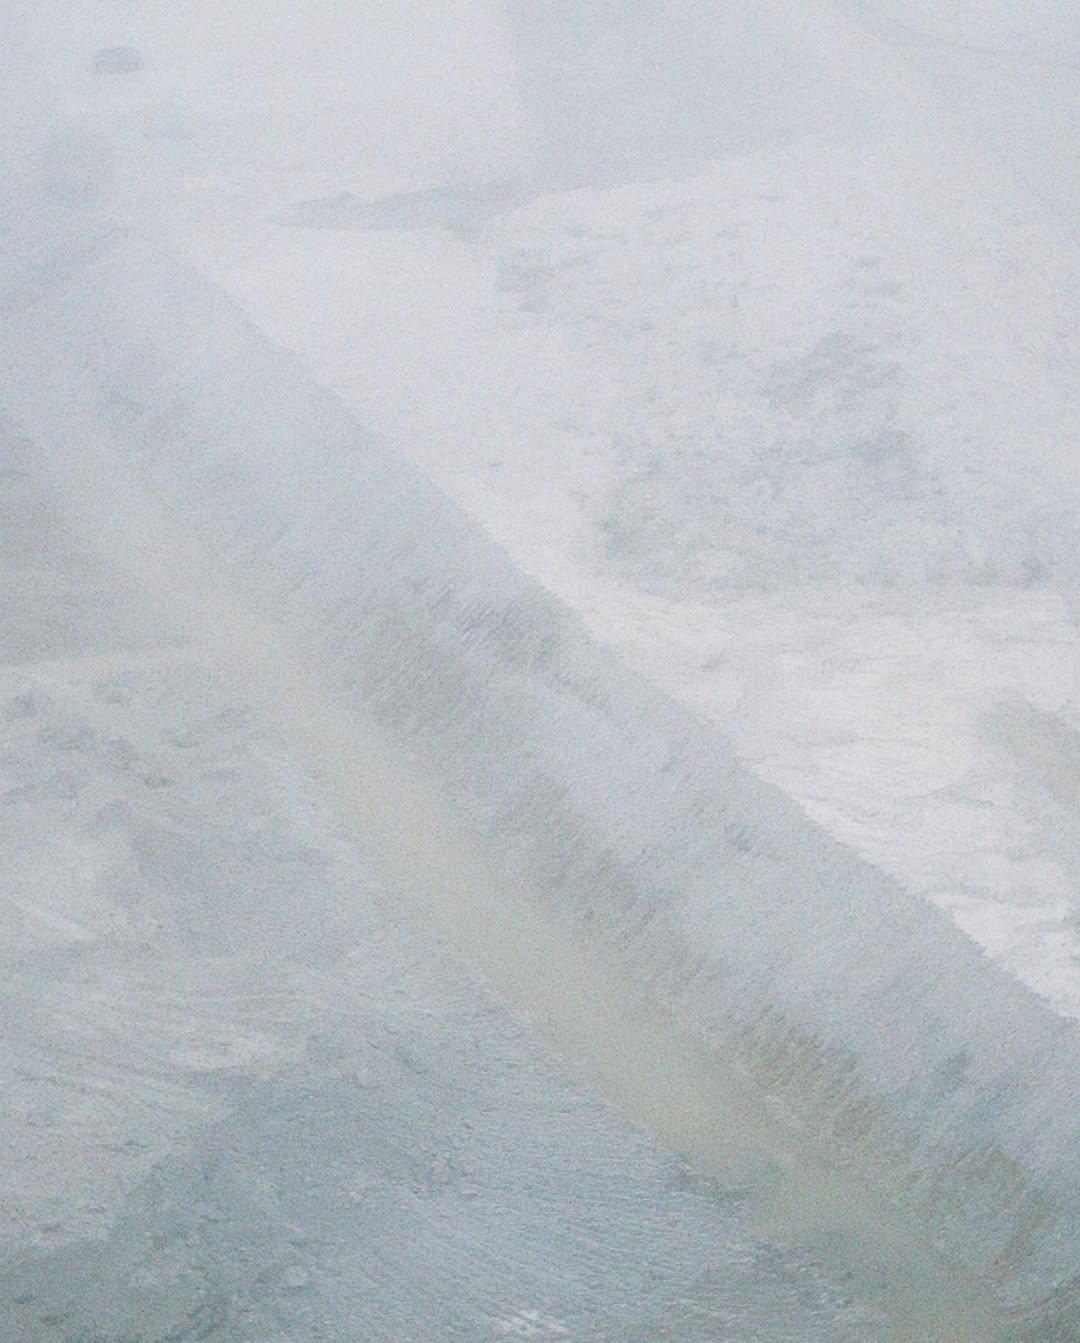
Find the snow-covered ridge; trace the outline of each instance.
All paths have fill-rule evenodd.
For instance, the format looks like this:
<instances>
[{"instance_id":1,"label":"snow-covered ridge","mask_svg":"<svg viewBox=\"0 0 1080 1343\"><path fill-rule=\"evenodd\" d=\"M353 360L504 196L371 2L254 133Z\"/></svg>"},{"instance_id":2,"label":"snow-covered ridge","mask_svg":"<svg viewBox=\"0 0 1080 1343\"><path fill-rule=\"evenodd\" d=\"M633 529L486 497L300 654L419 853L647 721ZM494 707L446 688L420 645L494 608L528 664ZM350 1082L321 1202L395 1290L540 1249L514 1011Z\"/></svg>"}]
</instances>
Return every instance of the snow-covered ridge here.
<instances>
[{"instance_id":1,"label":"snow-covered ridge","mask_svg":"<svg viewBox=\"0 0 1080 1343\"><path fill-rule=\"evenodd\" d=\"M504 555L430 486L374 445L336 400L305 381L296 362L272 349L220 294L171 260L134 240L116 238L29 306L3 316L4 384L13 412L60 469L91 480L101 451L101 493L112 489L107 461L155 494L176 526L190 533L242 599L288 633L344 704L375 715L429 771L495 859L542 891L554 914L578 925L719 1047L735 1051L794 1116L876 1177L966 1263L1000 1289L1022 1338L1076 1306L1080 1243L1072 1214L1080 1193L1075 1085L1080 1056L1076 1031L1003 976L935 911L915 901L814 827L791 801L738 766L726 744L595 648L565 609L512 568Z\"/></svg>"},{"instance_id":2,"label":"snow-covered ridge","mask_svg":"<svg viewBox=\"0 0 1080 1343\"><path fill-rule=\"evenodd\" d=\"M915 40L919 5L897 0L837 21L836 5L728 6L714 30L777 101L779 121L753 116L754 144L702 138L725 155L691 178L594 189L615 174L598 116L594 182L491 217L461 215L462 187L371 200L322 181L322 206L271 216L324 227L270 227L257 197L171 220L196 262L394 446L442 484L525 570L571 605L601 640L731 736L742 760L795 797L830 832L946 911L983 947L1065 1014L1080 1015L1073 817L984 730L996 702L1028 703L1078 724L1072 602L1077 555L1075 247L1072 133L1079 86L1070 72ZM596 95L585 73L605 50L624 51L641 12L599 38L579 5L560 86L573 108ZM769 79L779 33L827 72L828 117L807 116L805 79L783 93ZM522 60L541 74L567 31L539 16ZM657 57L669 77L679 32L702 31L691 5L673 5ZM719 80L717 118L742 114L742 85L702 38ZM1012 8L980 0L934 13L992 31ZM633 65L610 103L624 106L648 84ZM1027 6L1024 22L1067 16L1062 5Z\"/></svg>"},{"instance_id":3,"label":"snow-covered ridge","mask_svg":"<svg viewBox=\"0 0 1080 1343\"><path fill-rule=\"evenodd\" d=\"M233 254L199 225L184 231L197 262L395 447L454 496L520 567L576 610L599 640L730 736L742 761L796 798L829 832L948 913L976 942L1066 1015L1080 1016L1072 818L985 730L995 703L1029 702L1076 725L1075 631L1069 594L1076 568L1075 403L1067 262L1049 283L1042 249L1024 247L976 195L948 192L909 155L868 176L866 141L817 137L717 164L689 181L547 196L491 222L465 244L420 218L359 230L249 228Z\"/></svg>"}]
</instances>

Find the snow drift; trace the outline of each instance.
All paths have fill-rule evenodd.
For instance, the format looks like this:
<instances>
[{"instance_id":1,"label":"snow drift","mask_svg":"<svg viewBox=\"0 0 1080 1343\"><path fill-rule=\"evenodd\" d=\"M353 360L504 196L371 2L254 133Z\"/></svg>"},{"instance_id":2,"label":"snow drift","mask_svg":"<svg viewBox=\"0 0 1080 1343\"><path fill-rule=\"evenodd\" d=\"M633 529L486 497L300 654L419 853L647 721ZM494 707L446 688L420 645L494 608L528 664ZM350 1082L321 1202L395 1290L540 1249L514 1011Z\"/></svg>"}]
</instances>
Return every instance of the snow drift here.
<instances>
[{"instance_id":1,"label":"snow drift","mask_svg":"<svg viewBox=\"0 0 1080 1343\"><path fill-rule=\"evenodd\" d=\"M6 277L1 338L4 401L61 472L83 481L97 472L104 493L124 474L148 490L245 602L289 636L341 703L374 717L426 770L494 861L541 893L552 917L579 927L600 955L630 971L713 1046L737 1057L796 1124L818 1133L836 1161L855 1165L919 1218L931 1235L999 1293L1014 1338L1080 1337L1080 1127L1074 1103L1080 1055L1076 1033L980 956L939 914L911 898L815 828L793 803L740 768L725 743L597 650L567 611L516 572L500 551L430 486L379 448L332 397L308 383L296 361L273 350L219 293L140 240L82 222L47 238L26 230L22 269Z\"/></svg>"},{"instance_id":2,"label":"snow drift","mask_svg":"<svg viewBox=\"0 0 1080 1343\"><path fill-rule=\"evenodd\" d=\"M997 1296L1011 1339L1080 1339L1080 1122L1074 1102L1080 1055L1077 1032L981 956L947 921L823 834L791 801L741 768L727 744L597 648L568 611L514 569L503 553L433 487L373 442L338 401L312 384L297 361L272 348L224 296L166 254L96 219L89 208L106 167L93 143L54 127L32 84L11 80L0 111L18 111L25 153L4 185L0 279L0 403L39 446L89 528L106 512L121 530L144 492L242 605L278 630L340 705L376 723L430 778L493 865L539 894L549 919L572 928L600 960L632 976L713 1049L736 1061L794 1128L812 1133L837 1166L851 1167L893 1199Z\"/></svg>"}]
</instances>

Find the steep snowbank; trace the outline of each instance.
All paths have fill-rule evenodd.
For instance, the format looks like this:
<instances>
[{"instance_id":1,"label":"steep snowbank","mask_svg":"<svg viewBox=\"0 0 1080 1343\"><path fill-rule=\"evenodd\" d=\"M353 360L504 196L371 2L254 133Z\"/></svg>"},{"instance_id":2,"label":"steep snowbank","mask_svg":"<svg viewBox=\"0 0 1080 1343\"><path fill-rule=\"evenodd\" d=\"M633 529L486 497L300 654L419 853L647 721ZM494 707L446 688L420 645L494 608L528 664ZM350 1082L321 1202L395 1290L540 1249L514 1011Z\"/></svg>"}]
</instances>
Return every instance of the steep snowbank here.
<instances>
[{"instance_id":1,"label":"steep snowbank","mask_svg":"<svg viewBox=\"0 0 1080 1343\"><path fill-rule=\"evenodd\" d=\"M502 866L541 892L553 915L581 928L719 1047L734 1052L798 1121L823 1134L837 1159L867 1170L1001 1294L1017 1317L1043 1322L1057 1294L1074 1304L1080 1257L1072 1211L1080 1194L1074 1097L1080 1050L1075 1032L1006 979L932 909L912 900L815 828L792 802L739 767L723 743L596 650L567 611L519 575L493 545L431 488L372 444L335 400L304 382L294 361L271 350L217 292L133 239L118 239L31 305L3 316L5 397L63 475L65 461L83 486L99 474L102 499L87 503L124 512L118 481L127 475L155 494L175 525L192 535L235 590L288 634L343 702L373 715L434 778L465 824Z\"/></svg>"},{"instance_id":2,"label":"steep snowbank","mask_svg":"<svg viewBox=\"0 0 1080 1343\"><path fill-rule=\"evenodd\" d=\"M58 471L87 490L86 512L111 511L120 530L141 489L156 495L171 526L194 537L227 586L289 636L343 704L376 717L430 774L495 862L542 894L554 915L579 928L744 1067L841 1161L871 1173L1010 1302L1015 1336L1074 1337L1080 1257L1072 1215L1080 1189L1073 1101L1078 1053L1075 1028L1054 1019L937 916L821 834L792 803L739 768L725 744L595 649L563 607L521 577L472 523L362 435L349 415L250 330L220 294L146 246L80 215L106 176L91 136L47 133L27 177L32 194L43 170L49 211L15 219L6 251L2 343L6 397ZM960 239L977 234L982 205L935 247L936 202L923 203L918 246L901 257L879 256L905 201L858 184L859 148L823 141L825 152L799 180L818 194L822 218L838 212L852 193L878 211L877 232L836 242L834 226L788 231L784 200L766 200L770 184L816 146L772 145L773 169L757 193L753 162L707 174L703 213L720 210L733 182L755 194L755 214L727 221L735 245L765 226L784 256L797 236L807 245L804 320L786 368L742 371L752 404L795 406L825 436L849 429L842 463L797 455L784 489L796 519L811 516L842 473L852 514L878 503L865 457L898 458L897 508L912 480L920 490L914 522L931 501L939 438L912 446L898 415L935 393L934 416L973 448L949 479L954 504L970 480L979 503L953 536L943 507L929 550L946 572L1031 580L1030 527L1051 540L1033 547L1067 577L1074 559L1066 500L1073 498L1070 459L1062 453L1052 486L1033 475L1012 498L1016 464L1029 450L1004 433L982 457L978 433L998 415L1031 445L1067 437L1073 428L1050 323L1016 378L1010 356L1036 326L982 323L995 308L1055 311L1055 269L1012 275L975 250L959 270L983 298L954 322L930 323L929 345L956 357L954 399L938 391L939 357L896 370L892 354L920 346L893 285L941 293ZM541 203L507 227L506 288L572 319L582 211L588 216L586 265L600 289L626 287L620 254L598 235L629 220L645 256L681 259L683 189L612 214L610 200ZM658 492L692 542L698 525L685 477L652 478L648 442L635 443L621 521L646 525ZM223 82L200 106L223 109L189 164L246 170L260 138L228 109ZM928 564L916 525L914 538L898 526L881 556L827 530L817 572L855 554L875 580ZM768 307L766 274L740 300L758 355L773 350L785 312ZM617 399L651 356L616 330ZM782 571L794 556L762 544L736 576ZM688 232L687 288L701 287L699 221ZM873 298L897 323L864 330L859 297ZM817 283L821 251L841 256L839 288ZM1063 743L1052 735L1039 760L1058 779ZM1035 427L1012 399L1035 379ZM599 135L590 171L626 148ZM982 374L968 382L959 351L977 345ZM891 181L924 186L917 153ZM251 195L265 203L282 183L257 182ZM703 407L676 381L675 406ZM985 386L996 389L989 410L973 404ZM718 560L696 549L708 582ZM677 293L664 325L683 321ZM666 539L646 547L650 573ZM835 182L819 176L822 161L836 165ZM306 173L282 174L290 191ZM710 478L718 498L730 481Z\"/></svg>"},{"instance_id":3,"label":"steep snowbank","mask_svg":"<svg viewBox=\"0 0 1080 1343\"><path fill-rule=\"evenodd\" d=\"M1070 149L1080 87L1074 72L920 41L861 7L853 24L826 5L730 7L705 36L687 6L672 6L657 57L667 79L691 46L719 71L715 101L678 124L700 126L699 152L735 147L723 125L753 103L726 95L747 81L767 90L783 28L803 75L775 89L777 120L750 117L758 137L688 179L546 196L487 222L474 210L467 242L439 230L455 223L453 192L394 199L381 210L329 192L321 209L273 217L322 223L321 229L267 227L256 194L172 221L189 254L385 438L440 482L525 569L571 605L598 637L732 737L742 761L790 793L835 836L947 911L978 943L1066 1014L1080 1016L1075 817L986 730L1000 704L1029 703L1075 728L1080 718L1072 602L1078 549L1076 253L1066 209L1079 189ZM608 35L598 5L577 5L565 30L548 13L517 24L520 59L535 73L559 69L560 95L537 120L578 109L579 150L601 183L633 172L633 154L612 157L621 113L648 81L609 60L603 97L583 123L589 69L636 41L645 19L631 6ZM740 53L735 83L719 49Z\"/></svg>"},{"instance_id":4,"label":"steep snowbank","mask_svg":"<svg viewBox=\"0 0 1080 1343\"><path fill-rule=\"evenodd\" d=\"M4 877L0 900L0 1150L0 1341L68 1343L75 1339L341 1340L362 1332L365 1343L515 1337L651 1339L732 1330L749 1339L868 1343L899 1313L882 1288L898 1278L893 1255L854 1283L850 1263L763 1233L736 1162L712 1162L712 1181L590 1091L534 1030L473 978L409 908L423 861L467 870L468 855L423 844L416 797L398 811L420 860L395 879L376 858L387 829L355 815L368 806L394 813L382 760L367 759L339 706L331 706L321 744L349 758L357 806L334 809L295 739L318 716L316 703L291 704L279 729L264 704L280 663L272 641L260 644L248 684L234 674L243 655L243 614L219 620L206 576L163 611L164 584L145 591L166 560L169 523L155 528L136 584L120 573L144 511L106 555L77 536L44 473L46 453L0 424L0 842ZM616 1054L667 1100L690 1080L655 1018L610 1001L600 1017ZM701 1086L695 1110L723 1151L765 1152L769 1136L739 1111L739 1097ZM960 1328L952 1281L917 1318L979 1343L986 1331ZM580 998L589 974L579 958L557 990ZM197 607L217 641L192 639L181 617ZM501 947L510 963L527 955L517 921ZM99 480L106 453L81 464Z\"/></svg>"}]
</instances>

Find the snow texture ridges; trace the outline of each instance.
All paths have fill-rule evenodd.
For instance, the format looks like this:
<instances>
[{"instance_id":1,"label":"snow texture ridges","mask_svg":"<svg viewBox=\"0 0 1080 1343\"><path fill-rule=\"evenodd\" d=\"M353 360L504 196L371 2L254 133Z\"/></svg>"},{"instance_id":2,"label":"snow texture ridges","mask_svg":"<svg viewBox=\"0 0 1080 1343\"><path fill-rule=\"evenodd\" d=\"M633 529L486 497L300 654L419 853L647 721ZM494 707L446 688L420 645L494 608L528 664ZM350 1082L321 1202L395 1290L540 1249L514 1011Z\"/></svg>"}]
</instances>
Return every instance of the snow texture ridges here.
<instances>
[{"instance_id":1,"label":"snow texture ridges","mask_svg":"<svg viewBox=\"0 0 1080 1343\"><path fill-rule=\"evenodd\" d=\"M516 572L502 554L433 489L374 445L337 401L308 383L295 361L271 349L224 298L170 260L130 238L78 252L67 275L31 306L4 313L3 343L20 365L12 409L57 462L103 443L202 546L230 585L315 657L342 703L373 714L428 768L497 861L541 891L555 916L580 925L719 1047L734 1051L791 1113L869 1170L942 1241L1004 1294L1022 1337L1039 1337L1040 1315L1064 1292L1080 1318L1080 1137L1074 1100L1080 1057L1076 1033L990 964L937 912L914 900L814 827L791 801L741 768L723 742L599 652L565 610Z\"/></svg>"}]
</instances>

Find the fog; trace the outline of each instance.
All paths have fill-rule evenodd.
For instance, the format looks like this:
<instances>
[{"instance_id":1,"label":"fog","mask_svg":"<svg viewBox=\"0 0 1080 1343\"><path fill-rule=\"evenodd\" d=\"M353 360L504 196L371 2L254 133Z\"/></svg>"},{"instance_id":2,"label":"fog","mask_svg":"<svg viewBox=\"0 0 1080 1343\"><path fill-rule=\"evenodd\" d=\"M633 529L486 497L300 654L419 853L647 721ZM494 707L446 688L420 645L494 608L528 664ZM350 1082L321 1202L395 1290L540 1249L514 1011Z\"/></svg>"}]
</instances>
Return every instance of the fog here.
<instances>
[{"instance_id":1,"label":"fog","mask_svg":"<svg viewBox=\"0 0 1080 1343\"><path fill-rule=\"evenodd\" d=\"M1080 1339L1080 754L1077 326L1080 18L1064 2L992 0L736 3L487 0L291 5L0 0L0 856L0 1340L4 1343L328 1343L560 1338L588 1343L1039 1342Z\"/></svg>"}]
</instances>

